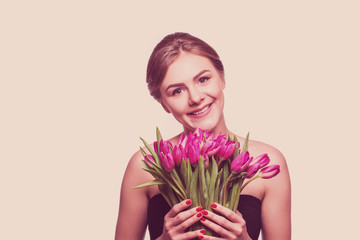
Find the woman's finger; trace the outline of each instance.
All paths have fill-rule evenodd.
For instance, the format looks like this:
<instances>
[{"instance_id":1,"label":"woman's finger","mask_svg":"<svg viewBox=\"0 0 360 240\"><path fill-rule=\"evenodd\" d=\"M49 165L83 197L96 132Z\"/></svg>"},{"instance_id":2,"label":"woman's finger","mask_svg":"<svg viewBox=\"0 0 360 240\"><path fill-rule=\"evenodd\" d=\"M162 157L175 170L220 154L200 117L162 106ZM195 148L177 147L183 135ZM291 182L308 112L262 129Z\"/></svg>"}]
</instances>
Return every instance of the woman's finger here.
<instances>
[{"instance_id":1,"label":"woman's finger","mask_svg":"<svg viewBox=\"0 0 360 240\"><path fill-rule=\"evenodd\" d=\"M229 221L222 217L220 217L220 218L224 219L219 221L222 223L222 224L208 220L212 218L210 218L210 214L206 216L208 218L203 217L200 222L207 227L211 229L222 236L223 237L229 238L233 238L234 237L232 233L223 227L222 222L225 221ZM218 221L220 220L218 219L217 219Z\"/></svg>"},{"instance_id":2,"label":"woman's finger","mask_svg":"<svg viewBox=\"0 0 360 240\"><path fill-rule=\"evenodd\" d=\"M179 238L179 240L189 240L198 238L199 239L203 239L204 235L206 231L205 229L201 229L201 230L190 231L180 235Z\"/></svg>"},{"instance_id":3,"label":"woman's finger","mask_svg":"<svg viewBox=\"0 0 360 240\"><path fill-rule=\"evenodd\" d=\"M188 210L182 211L176 215L176 216L172 218L167 218L167 220L169 220L171 219L171 224L172 226L176 226L180 224L181 225L188 220L199 214L203 211L202 207L198 207L196 208L192 208ZM182 229L185 230L186 228ZM194 221L189 221L192 222ZM198 220L200 220L199 218Z\"/></svg>"},{"instance_id":4,"label":"woman's finger","mask_svg":"<svg viewBox=\"0 0 360 240\"><path fill-rule=\"evenodd\" d=\"M178 213L187 208L191 206L192 203L190 199L186 199L188 200L183 200L183 201L173 206L168 213L167 213L165 217L171 218L175 217Z\"/></svg>"},{"instance_id":5,"label":"woman's finger","mask_svg":"<svg viewBox=\"0 0 360 240\"><path fill-rule=\"evenodd\" d=\"M200 221L203 216L202 211L204 210L200 207L196 208L194 208L182 213L178 214L176 221L180 221L180 222L176 228L179 231L184 231L195 223L199 221ZM185 216L180 216L183 214ZM192 214L190 217L189 214ZM188 212L190 213L187 213Z\"/></svg>"},{"instance_id":6,"label":"woman's finger","mask_svg":"<svg viewBox=\"0 0 360 240\"><path fill-rule=\"evenodd\" d=\"M232 222L235 223L242 223L245 221L240 213L241 212L234 213L232 210L221 205L216 203L212 203L211 206L212 209L228 219Z\"/></svg>"}]
</instances>

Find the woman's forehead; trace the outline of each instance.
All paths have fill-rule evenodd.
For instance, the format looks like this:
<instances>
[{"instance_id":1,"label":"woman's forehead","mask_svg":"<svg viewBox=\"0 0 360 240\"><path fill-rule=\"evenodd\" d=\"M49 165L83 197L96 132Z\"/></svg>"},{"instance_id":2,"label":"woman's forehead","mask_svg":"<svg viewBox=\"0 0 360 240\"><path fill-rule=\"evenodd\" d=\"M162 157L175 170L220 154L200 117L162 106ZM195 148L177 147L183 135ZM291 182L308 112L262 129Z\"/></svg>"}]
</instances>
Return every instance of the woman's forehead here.
<instances>
[{"instance_id":1,"label":"woman's forehead","mask_svg":"<svg viewBox=\"0 0 360 240\"><path fill-rule=\"evenodd\" d=\"M206 70L213 72L215 69L213 65L209 59L205 57L198 55L190 53L181 53L169 67L163 81L163 84L167 84L178 83L192 79L200 72Z\"/></svg>"}]
</instances>

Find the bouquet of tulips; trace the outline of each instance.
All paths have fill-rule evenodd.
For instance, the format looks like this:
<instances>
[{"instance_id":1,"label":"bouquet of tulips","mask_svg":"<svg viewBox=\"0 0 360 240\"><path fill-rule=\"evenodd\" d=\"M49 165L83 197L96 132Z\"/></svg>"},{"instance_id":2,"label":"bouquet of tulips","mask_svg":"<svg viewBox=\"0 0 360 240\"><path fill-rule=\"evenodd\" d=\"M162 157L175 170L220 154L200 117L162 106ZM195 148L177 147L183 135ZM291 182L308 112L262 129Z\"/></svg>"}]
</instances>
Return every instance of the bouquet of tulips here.
<instances>
[{"instance_id":1,"label":"bouquet of tulips","mask_svg":"<svg viewBox=\"0 0 360 240\"><path fill-rule=\"evenodd\" d=\"M237 210L241 192L245 187L249 183L257 178L272 178L280 172L279 165L267 166L270 160L267 154L263 154L254 158L249 156L248 147L249 133L241 150L236 135L232 140L230 136L221 134L215 135L211 133L197 129L185 136L181 134L177 145L173 145L170 141L164 141L158 128L156 130L157 141L153 143L153 148L143 139L141 139L149 153L140 148L144 158L144 170L150 173L154 176L155 180L148 182L135 188L157 185L162 195L171 207L180 202L186 199L191 199L194 206L201 206L205 209L211 211L210 205L215 202L229 208L235 212Z\"/></svg>"}]
</instances>

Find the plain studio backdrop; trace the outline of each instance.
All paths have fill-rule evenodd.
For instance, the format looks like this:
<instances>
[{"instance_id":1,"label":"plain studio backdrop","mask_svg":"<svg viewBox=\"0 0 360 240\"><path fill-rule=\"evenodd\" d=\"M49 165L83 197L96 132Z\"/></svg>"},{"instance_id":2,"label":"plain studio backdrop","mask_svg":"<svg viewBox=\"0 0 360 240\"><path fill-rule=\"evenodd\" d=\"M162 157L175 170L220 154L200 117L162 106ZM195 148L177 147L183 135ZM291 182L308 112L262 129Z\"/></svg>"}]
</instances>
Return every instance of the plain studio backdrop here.
<instances>
[{"instance_id":1,"label":"plain studio backdrop","mask_svg":"<svg viewBox=\"0 0 360 240\"><path fill-rule=\"evenodd\" d=\"M279 149L287 159L292 183L292 239L353 239L358 235L359 195L358 184L359 153L359 68L360 64L359 5L356 1L183 1L74 1L1 1L0 6L0 161L0 190L0 239L8 240L23 239L49 240L80 239L94 240L114 238L119 202L120 185L128 160L141 145L140 136L151 142L155 139L155 129L158 125L166 139L181 131L181 126L149 95L145 82L146 64L153 48L166 34L179 31L188 32L204 40L214 47L223 60L226 76L225 101L225 116L230 129L243 137L249 131L251 138L269 143Z\"/></svg>"}]
</instances>

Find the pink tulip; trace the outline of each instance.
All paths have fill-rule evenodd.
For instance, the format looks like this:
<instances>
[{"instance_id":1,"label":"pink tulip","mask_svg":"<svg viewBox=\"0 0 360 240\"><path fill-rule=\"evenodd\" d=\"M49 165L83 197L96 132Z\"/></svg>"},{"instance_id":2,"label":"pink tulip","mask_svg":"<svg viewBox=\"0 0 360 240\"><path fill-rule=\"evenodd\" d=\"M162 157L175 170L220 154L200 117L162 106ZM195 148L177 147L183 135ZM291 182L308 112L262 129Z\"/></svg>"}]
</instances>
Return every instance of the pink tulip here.
<instances>
[{"instance_id":1,"label":"pink tulip","mask_svg":"<svg viewBox=\"0 0 360 240\"><path fill-rule=\"evenodd\" d=\"M189 143L186 146L186 155L188 158L192 166L196 166L199 160L200 154L200 147L198 142L191 143L187 142Z\"/></svg>"},{"instance_id":2,"label":"pink tulip","mask_svg":"<svg viewBox=\"0 0 360 240\"><path fill-rule=\"evenodd\" d=\"M204 134L203 130L199 128L198 128L194 131L194 135L198 138L203 138L203 134Z\"/></svg>"},{"instance_id":3,"label":"pink tulip","mask_svg":"<svg viewBox=\"0 0 360 240\"><path fill-rule=\"evenodd\" d=\"M219 134L216 138L216 141L218 146L222 146L226 145L227 141L227 137L224 135Z\"/></svg>"},{"instance_id":4,"label":"pink tulip","mask_svg":"<svg viewBox=\"0 0 360 240\"><path fill-rule=\"evenodd\" d=\"M255 165L254 164L250 165L247 169L247 174L244 176L247 178L251 178L257 173L259 169L259 165Z\"/></svg>"},{"instance_id":5,"label":"pink tulip","mask_svg":"<svg viewBox=\"0 0 360 240\"><path fill-rule=\"evenodd\" d=\"M253 158L251 157L250 159L249 153L250 152L246 151L241 153L235 158L234 158L231 164L231 169L234 174L240 173L246 171Z\"/></svg>"},{"instance_id":6,"label":"pink tulip","mask_svg":"<svg viewBox=\"0 0 360 240\"><path fill-rule=\"evenodd\" d=\"M267 154L263 154L258 156L254 159L254 163L252 164L256 165L259 165L259 169L265 167L270 161L270 160Z\"/></svg>"},{"instance_id":7,"label":"pink tulip","mask_svg":"<svg viewBox=\"0 0 360 240\"><path fill-rule=\"evenodd\" d=\"M185 145L186 147L188 137L185 135L184 137L184 134L181 134L179 138L178 145L182 145L183 148L185 148Z\"/></svg>"},{"instance_id":8,"label":"pink tulip","mask_svg":"<svg viewBox=\"0 0 360 240\"><path fill-rule=\"evenodd\" d=\"M218 160L221 161L230 158L233 154L235 150L236 146L234 141L230 141L232 142L227 142L226 145L220 147L220 148L217 153Z\"/></svg>"},{"instance_id":9,"label":"pink tulip","mask_svg":"<svg viewBox=\"0 0 360 240\"><path fill-rule=\"evenodd\" d=\"M214 134L211 132L204 131L203 133L205 138L207 139L205 140L213 140L214 138Z\"/></svg>"},{"instance_id":10,"label":"pink tulip","mask_svg":"<svg viewBox=\"0 0 360 240\"><path fill-rule=\"evenodd\" d=\"M215 141L207 141L201 148L201 152L206 154L206 155L210 157L215 155L218 151L220 148Z\"/></svg>"},{"instance_id":11,"label":"pink tulip","mask_svg":"<svg viewBox=\"0 0 360 240\"><path fill-rule=\"evenodd\" d=\"M183 148L182 145L175 145L173 149L173 154L172 152L173 158L174 160L176 165L178 166L180 165L182 160L185 156L185 153Z\"/></svg>"},{"instance_id":12,"label":"pink tulip","mask_svg":"<svg viewBox=\"0 0 360 240\"><path fill-rule=\"evenodd\" d=\"M155 159L151 156L153 155L147 154L144 158L145 161L149 167L152 167L152 165L150 161L153 161L151 162L156 163Z\"/></svg>"},{"instance_id":13,"label":"pink tulip","mask_svg":"<svg viewBox=\"0 0 360 240\"><path fill-rule=\"evenodd\" d=\"M173 169L175 164L174 165L174 160L171 153L167 153L165 154L162 152L159 157L160 159L161 166L163 167L165 171L169 172Z\"/></svg>"},{"instance_id":14,"label":"pink tulip","mask_svg":"<svg viewBox=\"0 0 360 240\"><path fill-rule=\"evenodd\" d=\"M270 165L272 166L268 166L260 170L260 172L259 176L262 178L266 179L271 178L277 175L280 171L280 166L278 165Z\"/></svg>"},{"instance_id":15,"label":"pink tulip","mask_svg":"<svg viewBox=\"0 0 360 240\"><path fill-rule=\"evenodd\" d=\"M162 152L165 153L169 153L170 151L169 147L172 147L172 145L170 141L164 141L162 138L159 145L159 150L157 146L158 144L156 140L154 143L154 148L157 155L160 156Z\"/></svg>"}]
</instances>

